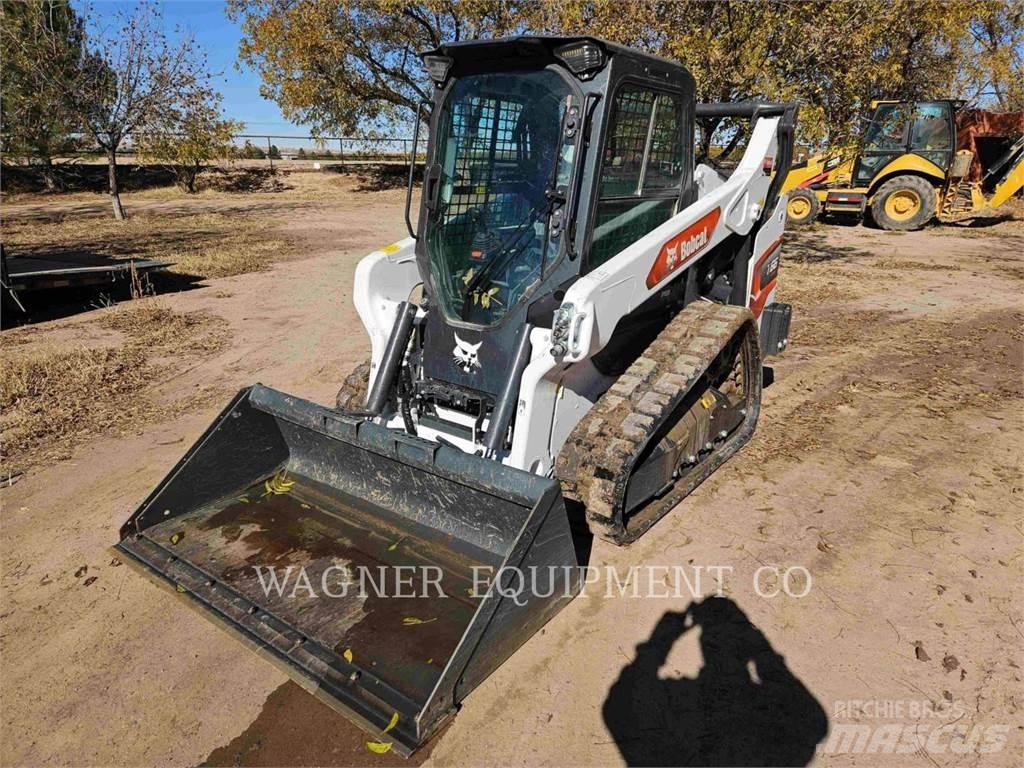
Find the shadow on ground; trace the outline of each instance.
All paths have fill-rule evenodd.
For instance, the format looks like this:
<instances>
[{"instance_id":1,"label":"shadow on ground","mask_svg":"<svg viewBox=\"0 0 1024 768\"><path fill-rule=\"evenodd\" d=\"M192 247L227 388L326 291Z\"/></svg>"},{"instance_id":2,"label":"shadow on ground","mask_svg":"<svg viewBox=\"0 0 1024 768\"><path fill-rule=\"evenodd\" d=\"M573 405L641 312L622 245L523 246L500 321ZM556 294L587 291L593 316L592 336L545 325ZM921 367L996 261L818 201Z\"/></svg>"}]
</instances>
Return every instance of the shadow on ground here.
<instances>
[{"instance_id":1,"label":"shadow on ground","mask_svg":"<svg viewBox=\"0 0 1024 768\"><path fill-rule=\"evenodd\" d=\"M870 258L878 254L865 249L846 245L839 245L829 242L824 232L816 229L802 230L797 233L787 233L785 240L785 259L791 263L812 264L832 262L848 262L863 258ZM890 234L903 234L901 233L886 233Z\"/></svg>"},{"instance_id":2,"label":"shadow on ground","mask_svg":"<svg viewBox=\"0 0 1024 768\"><path fill-rule=\"evenodd\" d=\"M1013 213L1005 213L996 215L976 216L956 221L945 223L933 222L933 226L943 227L947 227L954 230L959 229L982 229L992 227L1014 219Z\"/></svg>"},{"instance_id":3,"label":"shadow on ground","mask_svg":"<svg viewBox=\"0 0 1024 768\"><path fill-rule=\"evenodd\" d=\"M40 165L21 165L4 163L2 167L4 193L22 193L105 192L108 184L108 166L104 163L60 162L47 167ZM122 193L172 185L176 181L173 168L160 165L138 164L121 162L118 166L118 179ZM47 176L54 186L52 190L47 182Z\"/></svg>"},{"instance_id":4,"label":"shadow on ground","mask_svg":"<svg viewBox=\"0 0 1024 768\"><path fill-rule=\"evenodd\" d=\"M108 166L104 163L62 162L51 166L3 164L3 191L9 193L22 193L48 194L59 200L59 194L73 192L107 193L108 188ZM252 193L257 192L279 192L290 188L273 168L267 167L212 166L204 167L199 177L197 186L224 192ZM121 193L134 192L172 186L178 181L174 166L157 164L119 163L117 173ZM47 176L53 185L47 184Z\"/></svg>"},{"instance_id":5,"label":"shadow on ground","mask_svg":"<svg viewBox=\"0 0 1024 768\"><path fill-rule=\"evenodd\" d=\"M636 648L636 658L622 670L609 692L603 707L604 721L628 766L792 766L808 764L828 730L827 715L810 691L791 673L784 660L731 599L712 597L692 604L681 613L667 612L660 619L649 639ZM699 631L703 665L696 678L659 679L659 669L664 665L674 644L687 633Z\"/></svg>"},{"instance_id":6,"label":"shadow on ground","mask_svg":"<svg viewBox=\"0 0 1024 768\"><path fill-rule=\"evenodd\" d=\"M327 166L324 170L342 175L351 176L356 179L355 192L376 192L394 189L405 188L408 182L409 168L407 163L365 163L343 166L338 164ZM421 182L423 174L423 165L419 162L414 169L414 182Z\"/></svg>"}]
</instances>

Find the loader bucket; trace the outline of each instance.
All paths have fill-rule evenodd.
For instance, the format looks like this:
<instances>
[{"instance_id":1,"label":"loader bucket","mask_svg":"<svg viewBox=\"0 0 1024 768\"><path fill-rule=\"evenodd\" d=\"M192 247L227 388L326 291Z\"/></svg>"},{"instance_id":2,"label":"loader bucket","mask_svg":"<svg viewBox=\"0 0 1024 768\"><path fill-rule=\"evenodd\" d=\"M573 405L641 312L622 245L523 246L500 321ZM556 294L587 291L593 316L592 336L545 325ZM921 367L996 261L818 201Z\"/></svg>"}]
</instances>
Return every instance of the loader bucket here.
<instances>
[{"instance_id":1,"label":"loader bucket","mask_svg":"<svg viewBox=\"0 0 1024 768\"><path fill-rule=\"evenodd\" d=\"M459 702L579 591L577 561L561 494L555 481L517 470L256 385L241 392L121 529L118 549L155 579L166 584L280 666L305 687L367 729L384 747L406 755L426 740L456 708Z\"/></svg>"}]
</instances>

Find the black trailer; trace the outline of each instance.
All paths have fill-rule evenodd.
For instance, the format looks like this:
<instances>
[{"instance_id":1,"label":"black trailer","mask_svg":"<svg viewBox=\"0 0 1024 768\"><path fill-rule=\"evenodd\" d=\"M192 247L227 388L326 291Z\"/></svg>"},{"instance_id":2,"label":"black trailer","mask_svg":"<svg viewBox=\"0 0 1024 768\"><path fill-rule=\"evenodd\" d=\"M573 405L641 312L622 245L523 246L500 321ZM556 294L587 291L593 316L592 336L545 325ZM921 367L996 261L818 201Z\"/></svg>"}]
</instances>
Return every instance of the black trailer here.
<instances>
[{"instance_id":1,"label":"black trailer","mask_svg":"<svg viewBox=\"0 0 1024 768\"><path fill-rule=\"evenodd\" d=\"M138 277L154 272L165 270L172 262L143 259L117 259L103 255L80 253L54 254L43 256L9 256L0 244L0 255L2 259L2 285L5 306L8 301L21 312L28 312L26 294L57 289L78 288L102 285L115 286L131 279L133 273Z\"/></svg>"}]
</instances>

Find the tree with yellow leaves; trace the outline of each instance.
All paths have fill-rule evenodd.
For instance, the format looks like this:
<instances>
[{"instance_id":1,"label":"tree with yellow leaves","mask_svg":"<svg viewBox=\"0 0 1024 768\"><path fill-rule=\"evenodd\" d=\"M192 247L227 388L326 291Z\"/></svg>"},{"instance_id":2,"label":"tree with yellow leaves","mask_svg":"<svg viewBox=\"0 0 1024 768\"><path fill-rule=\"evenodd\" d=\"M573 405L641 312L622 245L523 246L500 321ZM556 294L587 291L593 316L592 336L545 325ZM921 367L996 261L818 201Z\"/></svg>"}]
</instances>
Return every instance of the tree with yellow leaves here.
<instances>
[{"instance_id":1,"label":"tree with yellow leaves","mask_svg":"<svg viewBox=\"0 0 1024 768\"><path fill-rule=\"evenodd\" d=\"M244 128L238 121L223 120L221 116L221 96L207 86L197 86L180 95L179 103L165 113L160 121L149 124L135 136L138 150L144 159L166 163L175 175L179 186L191 194L197 191L197 179L205 166L216 159L228 157L232 151L232 136Z\"/></svg>"},{"instance_id":2,"label":"tree with yellow leaves","mask_svg":"<svg viewBox=\"0 0 1024 768\"><path fill-rule=\"evenodd\" d=\"M260 92L278 103L287 119L310 126L316 133L355 133L374 124L391 125L396 118L410 118L420 100L431 97L431 87L422 70L417 54L444 42L505 35L524 30L538 5L521 0L431 0L415 3L380 0L228 0L228 15L241 22L245 37L240 48L241 61L259 70L263 83Z\"/></svg>"},{"instance_id":3,"label":"tree with yellow leaves","mask_svg":"<svg viewBox=\"0 0 1024 768\"><path fill-rule=\"evenodd\" d=\"M1020 1L862 0L808 3L677 0L552 0L543 3L514 0L428 0L414 3L385 0L230 0L230 13L243 24L242 59L262 73L264 95L277 101L287 117L325 131L353 130L372 122L410 116L418 101L431 95L416 54L441 42L531 32L602 37L680 61L695 75L700 101L734 101L757 98L801 101L800 139L808 144L841 142L859 133L858 119L867 115L872 99L956 98L986 80L1007 104L1020 89Z\"/></svg>"}]
</instances>

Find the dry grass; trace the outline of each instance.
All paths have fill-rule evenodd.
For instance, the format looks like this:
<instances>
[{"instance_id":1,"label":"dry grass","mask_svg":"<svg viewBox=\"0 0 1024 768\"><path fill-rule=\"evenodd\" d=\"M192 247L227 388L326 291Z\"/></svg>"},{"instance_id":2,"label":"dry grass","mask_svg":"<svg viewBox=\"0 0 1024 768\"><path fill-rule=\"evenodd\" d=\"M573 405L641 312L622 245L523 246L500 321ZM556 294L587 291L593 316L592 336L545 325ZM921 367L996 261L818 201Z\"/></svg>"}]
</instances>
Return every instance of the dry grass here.
<instances>
[{"instance_id":1,"label":"dry grass","mask_svg":"<svg viewBox=\"0 0 1024 768\"><path fill-rule=\"evenodd\" d=\"M70 446L86 435L115 429L152 410L152 404L137 395L151 382L156 371L142 347L71 349L42 348L27 355L3 355L3 366L0 372L0 432L2 436L2 453L7 469L23 469L37 458L64 456Z\"/></svg>"},{"instance_id":2,"label":"dry grass","mask_svg":"<svg viewBox=\"0 0 1024 768\"><path fill-rule=\"evenodd\" d=\"M184 248L173 255L175 263L171 270L180 274L195 275L205 278L217 278L266 270L276 258L291 251L286 241L272 235L259 227L228 233L220 242Z\"/></svg>"},{"instance_id":3,"label":"dry grass","mask_svg":"<svg viewBox=\"0 0 1024 768\"><path fill-rule=\"evenodd\" d=\"M934 271L950 272L961 271L962 267L950 264L929 263L925 262L901 259L890 259L879 259L872 262L870 266L874 268L888 271L895 270L911 270Z\"/></svg>"},{"instance_id":4,"label":"dry grass","mask_svg":"<svg viewBox=\"0 0 1024 768\"><path fill-rule=\"evenodd\" d=\"M839 266L826 263L812 263L802 264L796 261L786 261L784 256L779 285L779 301L787 302L803 310L813 307L849 302L871 292L874 289L863 281L854 279Z\"/></svg>"},{"instance_id":5,"label":"dry grass","mask_svg":"<svg viewBox=\"0 0 1024 768\"><path fill-rule=\"evenodd\" d=\"M124 334L129 344L172 351L213 352L220 350L225 340L224 320L204 312L183 313L172 310L162 298L148 298L132 302L119 304L107 310L99 320L101 326Z\"/></svg>"},{"instance_id":6,"label":"dry grass","mask_svg":"<svg viewBox=\"0 0 1024 768\"><path fill-rule=\"evenodd\" d=\"M224 325L209 315L176 313L156 298L119 305L105 312L100 321L101 326L123 335L123 342L112 346L64 348L49 346L26 349L27 345L5 343L0 351L0 454L7 469L23 469L40 462L68 457L71 448L92 436L121 431L169 414L176 407L153 396L154 385L164 380L171 371L165 360L181 361L217 351L227 339Z\"/></svg>"},{"instance_id":7,"label":"dry grass","mask_svg":"<svg viewBox=\"0 0 1024 768\"><path fill-rule=\"evenodd\" d=\"M1024 318L1020 313L990 312L965 321L955 319L915 318L898 322L882 321L869 328L868 312L847 311L833 321L813 328L822 338L814 340L836 353L857 354L856 364L818 372L801 381L795 397L762 411L758 431L747 450L760 461L779 456L797 458L824 445L842 445L845 426L834 432L833 425L841 418L873 419L910 412L923 433L929 419L949 419L953 414L973 409L988 412L1000 404L1024 400L1024 384L1019 376L1024 357L1021 341ZM868 329L851 335L846 328ZM833 334L826 345L824 337L831 330Z\"/></svg>"},{"instance_id":8,"label":"dry grass","mask_svg":"<svg viewBox=\"0 0 1024 768\"><path fill-rule=\"evenodd\" d=\"M4 242L11 255L35 255L85 253L120 258L152 259L174 261L172 271L204 278L222 277L267 269L274 259L292 252L289 242L274 232L274 222L259 214L214 212L179 215L157 213L136 215L123 222L97 217L85 218L72 214L60 221L7 220L4 225Z\"/></svg>"}]
</instances>

